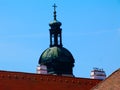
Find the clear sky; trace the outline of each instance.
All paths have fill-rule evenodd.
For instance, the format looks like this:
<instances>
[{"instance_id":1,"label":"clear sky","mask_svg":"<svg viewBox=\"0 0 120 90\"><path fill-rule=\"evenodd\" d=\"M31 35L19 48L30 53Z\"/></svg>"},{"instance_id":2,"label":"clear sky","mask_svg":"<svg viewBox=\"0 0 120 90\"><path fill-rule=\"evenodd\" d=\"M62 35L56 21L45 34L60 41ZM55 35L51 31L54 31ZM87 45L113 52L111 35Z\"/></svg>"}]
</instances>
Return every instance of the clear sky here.
<instances>
[{"instance_id":1,"label":"clear sky","mask_svg":"<svg viewBox=\"0 0 120 90\"><path fill-rule=\"evenodd\" d=\"M55 2L57 5L57 19L62 22L63 37L63 43L64 47L68 49L73 55L75 60L74 75L77 77L84 77L89 78L90 72L94 67L103 68L106 72L107 75L109 75L120 67L120 0L70 0L72 1L64 0L0 0L0 70L16 71L23 72L29 72L36 73L36 66L38 65L38 61L41 54L45 49L49 47L49 22L53 20L53 10L52 6Z\"/></svg>"}]
</instances>

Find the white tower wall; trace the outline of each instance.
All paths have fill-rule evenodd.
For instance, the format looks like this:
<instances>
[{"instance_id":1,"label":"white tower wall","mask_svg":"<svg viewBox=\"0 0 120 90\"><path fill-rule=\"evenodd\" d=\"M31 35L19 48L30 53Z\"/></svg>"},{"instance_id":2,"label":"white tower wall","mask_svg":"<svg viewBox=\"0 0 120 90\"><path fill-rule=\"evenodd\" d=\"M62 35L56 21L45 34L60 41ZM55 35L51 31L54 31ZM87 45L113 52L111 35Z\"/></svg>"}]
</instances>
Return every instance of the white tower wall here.
<instances>
[{"instance_id":1,"label":"white tower wall","mask_svg":"<svg viewBox=\"0 0 120 90\"><path fill-rule=\"evenodd\" d=\"M41 65L37 66L37 74L47 74L47 67L44 65Z\"/></svg>"},{"instance_id":2,"label":"white tower wall","mask_svg":"<svg viewBox=\"0 0 120 90\"><path fill-rule=\"evenodd\" d=\"M93 79L97 79L104 80L106 78L106 74L104 70L103 72L103 69L95 68L91 71L90 78Z\"/></svg>"}]
</instances>

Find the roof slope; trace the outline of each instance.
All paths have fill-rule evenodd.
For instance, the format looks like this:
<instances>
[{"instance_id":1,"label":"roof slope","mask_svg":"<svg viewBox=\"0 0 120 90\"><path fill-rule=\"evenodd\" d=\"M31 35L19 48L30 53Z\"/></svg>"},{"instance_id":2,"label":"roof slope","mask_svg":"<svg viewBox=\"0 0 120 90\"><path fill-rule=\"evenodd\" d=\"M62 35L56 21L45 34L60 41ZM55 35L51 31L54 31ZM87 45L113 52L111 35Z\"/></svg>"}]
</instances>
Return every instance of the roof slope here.
<instances>
[{"instance_id":1,"label":"roof slope","mask_svg":"<svg viewBox=\"0 0 120 90\"><path fill-rule=\"evenodd\" d=\"M90 90L93 86L97 85L100 81L101 80L96 80L84 78L76 78L63 76L47 75L34 74L28 73L14 72L4 71L0 71L0 90L69 90L67 89L72 90Z\"/></svg>"},{"instance_id":2,"label":"roof slope","mask_svg":"<svg viewBox=\"0 0 120 90\"><path fill-rule=\"evenodd\" d=\"M94 90L120 90L120 69L117 70L111 74L108 78L101 82L96 86L93 88L91 89Z\"/></svg>"}]
</instances>

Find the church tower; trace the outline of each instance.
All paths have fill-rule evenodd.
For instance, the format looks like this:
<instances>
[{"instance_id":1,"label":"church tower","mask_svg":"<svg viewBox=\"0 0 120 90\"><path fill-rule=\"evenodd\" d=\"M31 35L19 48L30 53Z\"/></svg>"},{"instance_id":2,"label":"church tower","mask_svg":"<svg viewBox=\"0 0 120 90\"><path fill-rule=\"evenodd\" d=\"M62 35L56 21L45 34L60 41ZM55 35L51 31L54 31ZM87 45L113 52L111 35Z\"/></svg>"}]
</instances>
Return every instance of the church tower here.
<instances>
[{"instance_id":1,"label":"church tower","mask_svg":"<svg viewBox=\"0 0 120 90\"><path fill-rule=\"evenodd\" d=\"M54 20L52 22L51 21L49 25L50 27L49 31L50 35L50 43L49 48L46 49L41 55L39 59L39 62L38 62L40 66L37 69L37 70L39 73L40 74L49 74L65 76L74 76L73 73L74 62L75 62L73 57L71 53L65 48L63 47L62 42L62 31L61 27L62 23L57 20L56 15L57 17L56 12L56 7L57 7L54 3L53 8L54 6L54 13L53 11L54 16ZM42 73L43 72L45 73Z\"/></svg>"},{"instance_id":2,"label":"church tower","mask_svg":"<svg viewBox=\"0 0 120 90\"><path fill-rule=\"evenodd\" d=\"M51 22L50 22L49 26L51 27L50 30L50 47L56 46L61 47L62 47L62 37L61 33L62 29L59 27L62 25L61 22L57 21L56 16L56 7L58 7L54 4L53 8L54 6L54 20Z\"/></svg>"}]
</instances>

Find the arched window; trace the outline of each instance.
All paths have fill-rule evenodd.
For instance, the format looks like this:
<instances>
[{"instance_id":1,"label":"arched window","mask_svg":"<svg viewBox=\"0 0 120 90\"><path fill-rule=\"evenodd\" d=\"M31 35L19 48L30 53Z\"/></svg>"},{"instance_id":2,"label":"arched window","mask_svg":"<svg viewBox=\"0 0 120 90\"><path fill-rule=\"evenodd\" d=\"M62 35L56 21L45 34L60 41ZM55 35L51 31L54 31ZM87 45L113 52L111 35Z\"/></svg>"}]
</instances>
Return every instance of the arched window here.
<instances>
[{"instance_id":1,"label":"arched window","mask_svg":"<svg viewBox=\"0 0 120 90\"><path fill-rule=\"evenodd\" d=\"M60 45L60 34L58 34L58 45Z\"/></svg>"},{"instance_id":2,"label":"arched window","mask_svg":"<svg viewBox=\"0 0 120 90\"><path fill-rule=\"evenodd\" d=\"M54 34L52 34L52 45L54 45Z\"/></svg>"}]
</instances>

